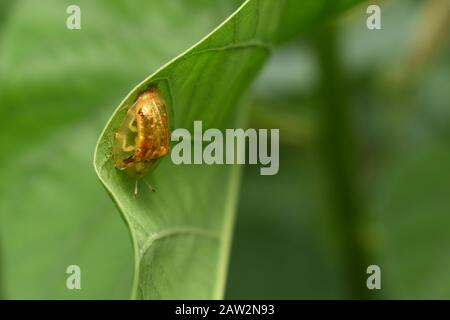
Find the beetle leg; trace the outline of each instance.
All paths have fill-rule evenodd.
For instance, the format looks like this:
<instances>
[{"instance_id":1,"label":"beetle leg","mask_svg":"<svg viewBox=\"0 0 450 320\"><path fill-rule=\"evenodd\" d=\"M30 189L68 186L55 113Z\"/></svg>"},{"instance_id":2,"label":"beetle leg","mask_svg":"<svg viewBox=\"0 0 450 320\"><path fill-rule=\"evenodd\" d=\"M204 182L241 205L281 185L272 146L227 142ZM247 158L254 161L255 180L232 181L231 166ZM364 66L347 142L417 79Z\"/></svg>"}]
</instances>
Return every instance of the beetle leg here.
<instances>
[{"instance_id":1,"label":"beetle leg","mask_svg":"<svg viewBox=\"0 0 450 320\"><path fill-rule=\"evenodd\" d=\"M134 193L133 197L136 198L138 193L138 180L136 179L134 191Z\"/></svg>"},{"instance_id":2,"label":"beetle leg","mask_svg":"<svg viewBox=\"0 0 450 320\"><path fill-rule=\"evenodd\" d=\"M118 133L116 133L116 139L120 140L122 141L122 145L121 147L124 152L130 152L135 150L135 146L131 145L127 145L127 137L125 135Z\"/></svg>"},{"instance_id":3,"label":"beetle leg","mask_svg":"<svg viewBox=\"0 0 450 320\"><path fill-rule=\"evenodd\" d=\"M131 145L128 145L127 147L126 143L126 139L123 140L122 150L125 152L131 152L135 150L135 146Z\"/></svg>"},{"instance_id":4,"label":"beetle leg","mask_svg":"<svg viewBox=\"0 0 450 320\"><path fill-rule=\"evenodd\" d=\"M134 118L129 122L128 126L129 130L135 133L138 131L136 126L134 125L135 121L135 118Z\"/></svg>"}]
</instances>

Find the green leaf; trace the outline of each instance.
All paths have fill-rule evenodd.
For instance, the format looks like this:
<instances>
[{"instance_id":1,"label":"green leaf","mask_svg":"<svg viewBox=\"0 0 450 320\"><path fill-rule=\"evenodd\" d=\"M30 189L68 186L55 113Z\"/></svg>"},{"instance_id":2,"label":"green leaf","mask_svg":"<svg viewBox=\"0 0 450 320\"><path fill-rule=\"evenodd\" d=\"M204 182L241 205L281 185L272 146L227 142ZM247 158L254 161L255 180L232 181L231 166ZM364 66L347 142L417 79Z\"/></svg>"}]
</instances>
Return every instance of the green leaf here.
<instances>
[{"instance_id":1,"label":"green leaf","mask_svg":"<svg viewBox=\"0 0 450 320\"><path fill-rule=\"evenodd\" d=\"M135 88L124 100L113 115L101 136L96 150L95 165L98 175L122 212L131 232L135 250L135 270L134 295L138 298L221 298L224 291L226 270L239 178L238 166L174 165L170 160L170 156L163 158L157 169L144 178L158 190L155 194L142 184L138 196L134 197L135 179L115 169L111 153L111 145L115 133L127 110L133 103L137 95L151 85L158 85L167 103L172 128L186 128L192 132L194 120L203 120L203 129L216 128L239 127L237 117L233 115L239 98L248 86L269 55L271 40L276 33L281 1L247 1L240 9L202 41L148 78Z\"/></svg>"},{"instance_id":2,"label":"green leaf","mask_svg":"<svg viewBox=\"0 0 450 320\"><path fill-rule=\"evenodd\" d=\"M313 26L316 26L321 23L325 19L338 13L362 1L359 0L347 0L329 1L307 0L284 0L282 15L278 32L277 31L275 42L280 43L295 38L299 34L308 30Z\"/></svg>"},{"instance_id":3,"label":"green leaf","mask_svg":"<svg viewBox=\"0 0 450 320\"><path fill-rule=\"evenodd\" d=\"M138 182L139 188L138 196L133 196L136 179L115 168L111 148L115 135L129 107L133 105L138 95L150 86L157 86L167 103L170 116L171 128L187 128L192 134L194 120L203 121L203 130L210 128L220 129L242 127L242 118L245 113L244 109L239 107L238 101L269 56L272 44L277 38L285 2L277 0L248 0L232 16L196 45L151 75L130 92L118 107L107 124L98 142L94 163L99 177L121 212L130 230L135 250L135 274L133 290L133 297L146 299L163 298L183 298L202 299L223 297L231 236L240 172L237 166L175 165L171 162L170 155L160 160L159 166ZM145 184L153 185L158 191L154 194ZM328 7L321 1L321 8Z\"/></svg>"}]
</instances>

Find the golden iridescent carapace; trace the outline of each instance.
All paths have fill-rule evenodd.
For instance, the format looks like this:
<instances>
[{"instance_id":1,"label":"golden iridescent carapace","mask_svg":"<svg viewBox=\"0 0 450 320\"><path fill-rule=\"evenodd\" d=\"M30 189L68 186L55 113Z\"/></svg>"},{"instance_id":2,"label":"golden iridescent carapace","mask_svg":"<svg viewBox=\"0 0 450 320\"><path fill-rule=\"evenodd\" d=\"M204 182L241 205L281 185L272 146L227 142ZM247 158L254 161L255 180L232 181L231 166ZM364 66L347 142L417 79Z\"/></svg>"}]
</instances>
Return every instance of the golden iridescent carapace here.
<instances>
[{"instance_id":1,"label":"golden iridescent carapace","mask_svg":"<svg viewBox=\"0 0 450 320\"><path fill-rule=\"evenodd\" d=\"M158 159L168 154L169 148L169 134L168 117L165 103L159 91L156 87L151 87L140 94L132 106L128 110L124 119L115 134L114 138L113 151L115 167L120 170L124 170L141 177L146 172L154 166Z\"/></svg>"}]
</instances>

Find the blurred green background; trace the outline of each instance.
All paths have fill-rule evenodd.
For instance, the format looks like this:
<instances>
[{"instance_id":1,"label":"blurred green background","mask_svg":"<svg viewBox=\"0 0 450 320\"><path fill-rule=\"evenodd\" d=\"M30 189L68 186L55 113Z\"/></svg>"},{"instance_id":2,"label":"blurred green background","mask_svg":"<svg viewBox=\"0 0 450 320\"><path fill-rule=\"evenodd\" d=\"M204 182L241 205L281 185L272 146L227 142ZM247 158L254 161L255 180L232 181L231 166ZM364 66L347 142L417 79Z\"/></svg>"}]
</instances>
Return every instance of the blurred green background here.
<instances>
[{"instance_id":1,"label":"blurred green background","mask_svg":"<svg viewBox=\"0 0 450 320\"><path fill-rule=\"evenodd\" d=\"M250 93L251 108L249 128L280 128L280 170L277 176L259 176L259 166L246 166L243 174L225 298L238 299L392 298L450 298L450 51L449 36L450 6L447 0L375 1L382 7L382 30L367 30L367 1L277 49ZM156 7L141 2L109 1L79 1L83 14L83 33L56 27L65 23L65 9L71 1L40 1L0 2L0 150L0 298L129 298L133 260L128 232L116 209L97 180L91 163L96 139L113 109L136 83L200 39L229 15L236 7L234 2L193 1L191 6L169 1ZM70 264L79 264L83 271L83 291L65 290L65 268ZM366 267L371 264L380 265L382 274L382 290L369 292L365 287ZM195 24L185 17L195 17Z\"/></svg>"},{"instance_id":2,"label":"blurred green background","mask_svg":"<svg viewBox=\"0 0 450 320\"><path fill-rule=\"evenodd\" d=\"M245 169L232 254L230 279L227 298L277 298L290 299L337 298L450 298L450 134L450 50L448 33L450 17L449 1L378 1L382 11L382 30L369 30L365 27L367 3L363 3L321 30L288 44L275 54L254 89L254 102L250 126L280 128L281 146L280 173L274 177L260 177L254 167ZM363 289L367 276L365 267L371 264L380 265L382 274L382 290L376 292Z\"/></svg>"}]
</instances>

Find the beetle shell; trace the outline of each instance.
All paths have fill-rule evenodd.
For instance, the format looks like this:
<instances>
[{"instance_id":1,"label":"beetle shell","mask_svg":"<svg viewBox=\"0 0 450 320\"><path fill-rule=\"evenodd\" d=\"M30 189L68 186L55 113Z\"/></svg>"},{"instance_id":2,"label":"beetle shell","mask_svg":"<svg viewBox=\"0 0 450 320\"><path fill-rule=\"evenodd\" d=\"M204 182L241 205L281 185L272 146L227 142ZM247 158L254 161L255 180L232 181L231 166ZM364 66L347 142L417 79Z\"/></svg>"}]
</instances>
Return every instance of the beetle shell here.
<instances>
[{"instance_id":1,"label":"beetle shell","mask_svg":"<svg viewBox=\"0 0 450 320\"><path fill-rule=\"evenodd\" d=\"M157 88L153 87L148 89L140 94L133 105L129 109L114 137L113 153L115 161L115 167L120 170L124 170L131 173L141 176L155 165L158 159L167 155L169 148L169 132L167 111L166 106Z\"/></svg>"}]
</instances>

